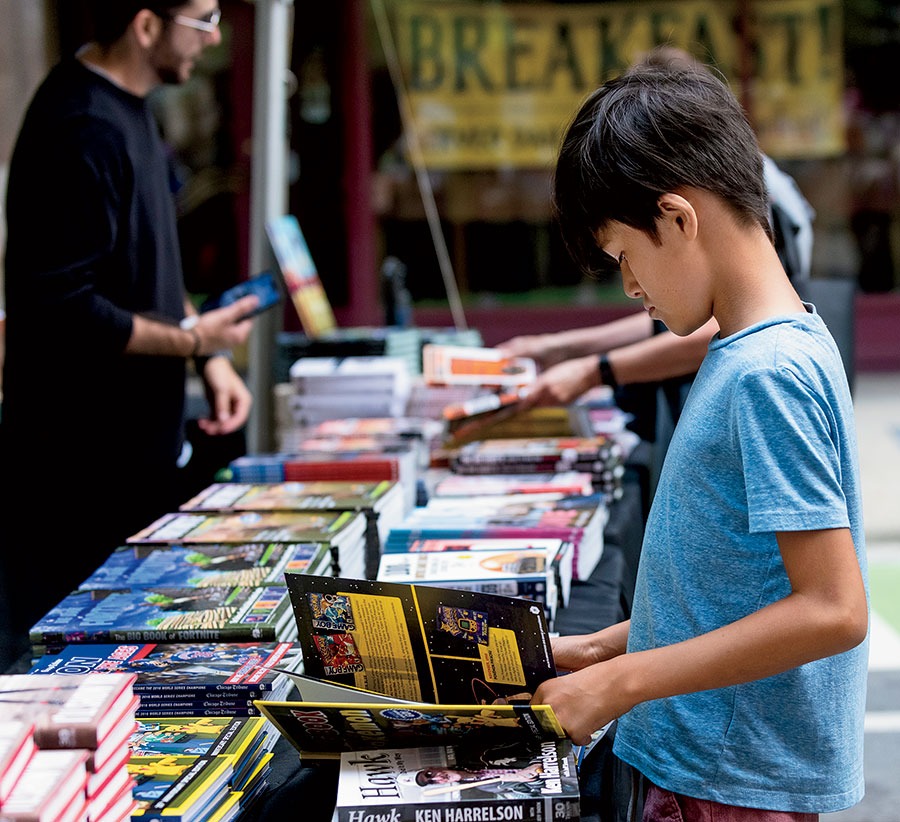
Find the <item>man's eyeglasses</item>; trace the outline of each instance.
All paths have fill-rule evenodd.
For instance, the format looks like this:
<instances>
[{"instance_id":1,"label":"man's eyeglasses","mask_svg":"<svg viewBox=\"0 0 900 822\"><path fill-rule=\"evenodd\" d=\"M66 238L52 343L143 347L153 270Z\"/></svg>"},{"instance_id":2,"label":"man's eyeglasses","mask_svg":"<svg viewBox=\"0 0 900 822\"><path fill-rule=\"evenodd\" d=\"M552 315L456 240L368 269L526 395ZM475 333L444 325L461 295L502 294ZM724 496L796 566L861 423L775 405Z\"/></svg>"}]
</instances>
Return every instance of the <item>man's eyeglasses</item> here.
<instances>
[{"instance_id":1,"label":"man's eyeglasses","mask_svg":"<svg viewBox=\"0 0 900 822\"><path fill-rule=\"evenodd\" d=\"M173 15L170 19L175 23L207 33L211 33L215 32L219 25L221 18L221 9L216 9L204 17L199 19L179 14Z\"/></svg>"}]
</instances>

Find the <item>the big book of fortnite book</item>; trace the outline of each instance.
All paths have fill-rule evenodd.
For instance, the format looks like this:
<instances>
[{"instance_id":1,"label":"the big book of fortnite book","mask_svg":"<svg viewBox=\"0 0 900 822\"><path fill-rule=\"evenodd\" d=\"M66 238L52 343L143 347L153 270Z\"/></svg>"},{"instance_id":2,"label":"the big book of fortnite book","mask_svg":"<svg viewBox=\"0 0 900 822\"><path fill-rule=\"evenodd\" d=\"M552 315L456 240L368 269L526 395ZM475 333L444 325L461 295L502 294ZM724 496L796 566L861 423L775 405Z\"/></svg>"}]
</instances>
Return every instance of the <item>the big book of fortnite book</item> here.
<instances>
[{"instance_id":1,"label":"the big book of fortnite book","mask_svg":"<svg viewBox=\"0 0 900 822\"><path fill-rule=\"evenodd\" d=\"M515 701L528 702L540 682L556 675L544 608L537 602L512 597L438 587L355 579L285 574L304 660L306 687L295 679L303 701L356 702L368 691L368 702L381 701L380 696L417 703L482 705Z\"/></svg>"}]
</instances>

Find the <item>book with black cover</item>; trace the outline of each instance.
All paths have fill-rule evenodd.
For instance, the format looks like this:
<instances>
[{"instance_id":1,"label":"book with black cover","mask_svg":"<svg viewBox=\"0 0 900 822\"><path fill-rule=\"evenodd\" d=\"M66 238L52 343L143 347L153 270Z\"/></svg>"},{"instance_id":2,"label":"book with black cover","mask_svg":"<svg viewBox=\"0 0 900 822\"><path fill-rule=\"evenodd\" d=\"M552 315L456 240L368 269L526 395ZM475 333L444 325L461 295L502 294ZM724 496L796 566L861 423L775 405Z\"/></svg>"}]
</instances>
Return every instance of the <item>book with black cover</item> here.
<instances>
[{"instance_id":1,"label":"book with black cover","mask_svg":"<svg viewBox=\"0 0 900 822\"><path fill-rule=\"evenodd\" d=\"M340 752L392 747L416 747L424 745L535 742L565 738L565 733L549 705L463 705L356 703L281 702L257 700L257 706L306 759L335 758Z\"/></svg>"}]
</instances>

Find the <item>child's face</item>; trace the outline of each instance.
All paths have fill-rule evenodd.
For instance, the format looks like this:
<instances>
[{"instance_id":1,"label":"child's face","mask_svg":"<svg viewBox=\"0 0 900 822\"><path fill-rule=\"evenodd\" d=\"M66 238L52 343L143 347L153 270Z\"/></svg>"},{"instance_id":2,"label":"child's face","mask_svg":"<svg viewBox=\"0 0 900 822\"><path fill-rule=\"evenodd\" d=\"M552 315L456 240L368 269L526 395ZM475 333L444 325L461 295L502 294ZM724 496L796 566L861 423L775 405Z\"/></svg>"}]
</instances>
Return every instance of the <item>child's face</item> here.
<instances>
[{"instance_id":1,"label":"child's face","mask_svg":"<svg viewBox=\"0 0 900 822\"><path fill-rule=\"evenodd\" d=\"M623 281L623 289L628 297L641 300L652 318L660 320L676 335L685 336L700 328L712 315L712 300L701 262L692 253L697 247L685 241L677 226L669 225L665 218L657 222L660 227L660 243L644 232L617 222L605 227L597 242L604 251L618 261Z\"/></svg>"}]
</instances>

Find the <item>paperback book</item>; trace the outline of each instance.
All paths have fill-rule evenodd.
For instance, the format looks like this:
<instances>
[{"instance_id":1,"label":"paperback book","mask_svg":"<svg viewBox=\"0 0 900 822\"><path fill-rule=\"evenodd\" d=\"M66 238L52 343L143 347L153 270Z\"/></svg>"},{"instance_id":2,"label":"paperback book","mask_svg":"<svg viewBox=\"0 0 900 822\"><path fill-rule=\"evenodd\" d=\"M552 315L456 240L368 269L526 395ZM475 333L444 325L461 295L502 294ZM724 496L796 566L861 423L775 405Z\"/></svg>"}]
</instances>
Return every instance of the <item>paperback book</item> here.
<instances>
[{"instance_id":1,"label":"paperback book","mask_svg":"<svg viewBox=\"0 0 900 822\"><path fill-rule=\"evenodd\" d=\"M532 743L565 738L565 733L549 705L463 705L354 703L278 702L263 700L256 704L305 759L337 758L342 751L358 751L388 747L412 747L449 744L470 745Z\"/></svg>"},{"instance_id":2,"label":"paperback book","mask_svg":"<svg viewBox=\"0 0 900 822\"><path fill-rule=\"evenodd\" d=\"M127 769L134 781L133 794L137 804L130 818L191 820L210 818L228 799L231 793L230 781L233 773L233 758L225 755L211 757L184 755L162 755L137 758L129 761Z\"/></svg>"},{"instance_id":3,"label":"paperback book","mask_svg":"<svg viewBox=\"0 0 900 822\"><path fill-rule=\"evenodd\" d=\"M254 587L284 584L285 572L319 574L331 572L331 544L318 542L290 543L275 543L129 545L118 548L79 586L79 590L109 590L163 586L189 588L228 587Z\"/></svg>"},{"instance_id":4,"label":"paperback book","mask_svg":"<svg viewBox=\"0 0 900 822\"><path fill-rule=\"evenodd\" d=\"M329 544L332 552L332 572L363 575L365 566L367 523L365 515L354 511L302 511L298 512L278 511L244 511L240 512L214 513L175 512L164 515L148 526L126 540L128 544L180 544L184 545L207 544L284 543L320 542Z\"/></svg>"},{"instance_id":5,"label":"paperback book","mask_svg":"<svg viewBox=\"0 0 900 822\"><path fill-rule=\"evenodd\" d=\"M558 538L572 543L572 578L582 580L588 578L603 554L603 531L607 516L606 497L602 493L585 496L565 496L558 494L518 494L477 499L457 498L431 498L426 505L411 512L400 525L392 530L384 547L385 553L406 552L410 544L417 540L464 538Z\"/></svg>"},{"instance_id":6,"label":"paperback book","mask_svg":"<svg viewBox=\"0 0 900 822\"><path fill-rule=\"evenodd\" d=\"M435 483L431 493L431 497L465 497L502 496L516 494L534 494L557 493L564 495L591 495L594 491L590 474L585 472L568 472L537 474L476 475L448 474Z\"/></svg>"},{"instance_id":7,"label":"paperback book","mask_svg":"<svg viewBox=\"0 0 900 822\"><path fill-rule=\"evenodd\" d=\"M397 482L310 482L287 481L268 483L214 483L181 506L182 511L205 512L264 511L351 511L363 513L366 517L367 528L366 539L367 561L373 561L380 553L382 543L391 529L402 520L405 512L403 489ZM374 576L374 568L367 568L367 576Z\"/></svg>"},{"instance_id":8,"label":"paperback book","mask_svg":"<svg viewBox=\"0 0 900 822\"><path fill-rule=\"evenodd\" d=\"M442 385L459 384L468 384L509 388L525 386L533 382L537 374L536 363L532 358L504 356L497 348L429 343L422 346L422 373L426 383Z\"/></svg>"},{"instance_id":9,"label":"paperback book","mask_svg":"<svg viewBox=\"0 0 900 822\"><path fill-rule=\"evenodd\" d=\"M324 682L419 703L462 704L489 704L529 699L540 682L556 675L544 608L533 601L496 595L427 586L364 580L286 575L304 659L304 675ZM301 698L309 699L300 685ZM326 701L343 702L338 697Z\"/></svg>"},{"instance_id":10,"label":"paperback book","mask_svg":"<svg viewBox=\"0 0 900 822\"><path fill-rule=\"evenodd\" d=\"M234 790L245 790L257 781L270 759L277 736L268 720L263 717L204 717L185 715L180 717L142 717L128 744L133 762L138 758L168 755L211 757L229 756L233 758L233 768L229 783Z\"/></svg>"},{"instance_id":11,"label":"paperback book","mask_svg":"<svg viewBox=\"0 0 900 822\"><path fill-rule=\"evenodd\" d=\"M52 674L81 676L90 673L130 673L136 675L132 690L141 697L141 713L157 708L171 710L174 705L188 701L201 702L217 701L219 705L232 703L248 705L255 699L286 700L293 687L287 672L297 673L303 668L299 644L287 642L231 643L114 644L68 645L57 654L44 656L34 663L28 674Z\"/></svg>"},{"instance_id":12,"label":"paperback book","mask_svg":"<svg viewBox=\"0 0 900 822\"><path fill-rule=\"evenodd\" d=\"M66 644L84 643L163 642L217 641L221 642L290 641L296 636L288 591L284 586L250 587L181 588L156 587L115 590L76 591L66 597L31 628L30 637L33 646L43 646L51 653L56 653Z\"/></svg>"},{"instance_id":13,"label":"paperback book","mask_svg":"<svg viewBox=\"0 0 900 822\"><path fill-rule=\"evenodd\" d=\"M558 574L544 548L518 547L492 551L484 550L476 552L467 551L387 553L382 556L377 576L379 581L411 583L525 598L539 602L545 607L549 625L552 630L560 595L557 585Z\"/></svg>"},{"instance_id":14,"label":"paperback book","mask_svg":"<svg viewBox=\"0 0 900 822\"><path fill-rule=\"evenodd\" d=\"M337 326L332 309L298 221L293 215L285 215L266 221L266 230L283 278L306 335L313 339L334 330Z\"/></svg>"},{"instance_id":15,"label":"paperback book","mask_svg":"<svg viewBox=\"0 0 900 822\"><path fill-rule=\"evenodd\" d=\"M346 752L341 754L335 819L339 822L358 822L377 818L400 822L464 822L468 820L576 820L580 818L580 791L570 742L550 739L539 744L505 744L477 746L439 746Z\"/></svg>"}]
</instances>

